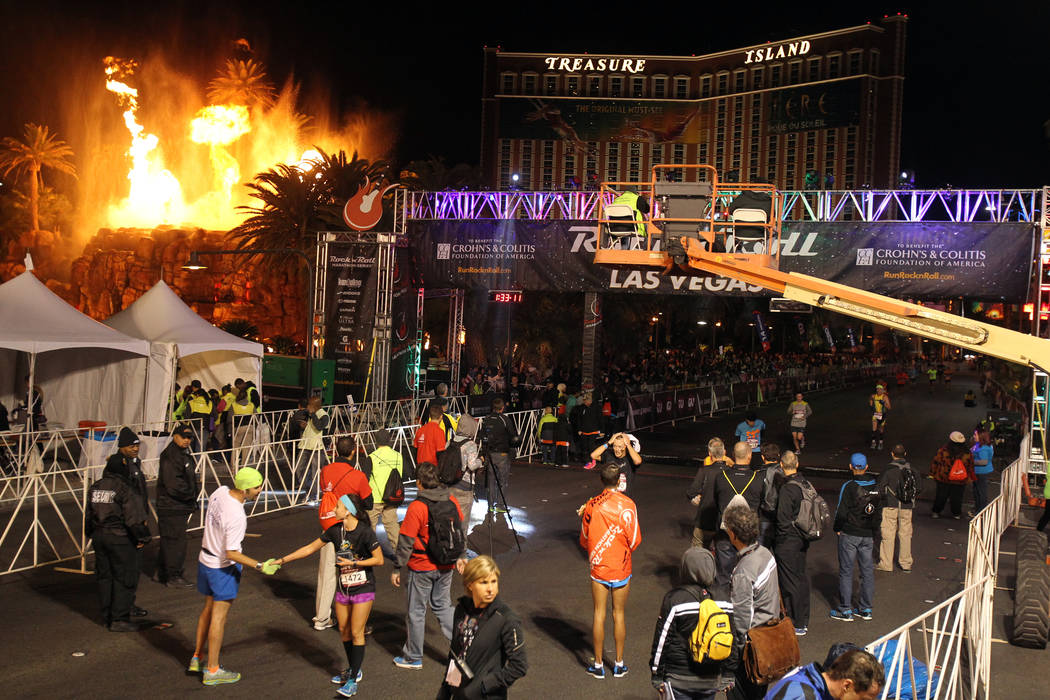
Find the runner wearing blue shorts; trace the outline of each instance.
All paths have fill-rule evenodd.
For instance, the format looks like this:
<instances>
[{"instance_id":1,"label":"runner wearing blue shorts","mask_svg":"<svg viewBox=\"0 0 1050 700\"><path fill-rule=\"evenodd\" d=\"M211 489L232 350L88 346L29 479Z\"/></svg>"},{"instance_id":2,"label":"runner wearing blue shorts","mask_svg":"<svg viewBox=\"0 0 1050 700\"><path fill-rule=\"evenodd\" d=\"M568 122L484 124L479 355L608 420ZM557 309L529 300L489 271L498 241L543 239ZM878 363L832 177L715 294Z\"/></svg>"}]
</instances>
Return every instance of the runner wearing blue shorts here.
<instances>
[{"instance_id":1,"label":"runner wearing blue shorts","mask_svg":"<svg viewBox=\"0 0 1050 700\"><path fill-rule=\"evenodd\" d=\"M198 620L194 654L188 666L190 672L201 671L201 655L207 642L208 655L202 678L204 685L235 683L240 680L240 674L222 668L219 664L219 656L228 612L238 593L242 567L247 566L268 575L274 574L280 567L271 559L264 562L255 560L243 554L241 548L246 529L245 502L255 499L262 490L263 477L256 469L245 467L236 472L233 489L221 485L209 497L198 567L197 588L207 598Z\"/></svg>"}]
</instances>

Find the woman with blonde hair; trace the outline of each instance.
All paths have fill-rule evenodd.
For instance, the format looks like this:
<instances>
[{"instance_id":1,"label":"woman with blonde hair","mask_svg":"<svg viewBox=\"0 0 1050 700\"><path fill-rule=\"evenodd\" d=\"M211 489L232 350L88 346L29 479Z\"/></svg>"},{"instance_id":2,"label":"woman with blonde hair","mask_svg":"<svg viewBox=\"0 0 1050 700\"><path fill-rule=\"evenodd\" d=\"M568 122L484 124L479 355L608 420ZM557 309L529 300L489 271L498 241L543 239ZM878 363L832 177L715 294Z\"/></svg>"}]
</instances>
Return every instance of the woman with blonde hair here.
<instances>
[{"instance_id":1,"label":"woman with blonde hair","mask_svg":"<svg viewBox=\"0 0 1050 700\"><path fill-rule=\"evenodd\" d=\"M461 597L454 613L453 635L445 678L437 696L439 700L467 698L507 698L509 686L526 674L527 666L524 639L520 618L499 597L499 567L491 557L482 555L469 561L464 568L462 574L466 595Z\"/></svg>"}]
</instances>

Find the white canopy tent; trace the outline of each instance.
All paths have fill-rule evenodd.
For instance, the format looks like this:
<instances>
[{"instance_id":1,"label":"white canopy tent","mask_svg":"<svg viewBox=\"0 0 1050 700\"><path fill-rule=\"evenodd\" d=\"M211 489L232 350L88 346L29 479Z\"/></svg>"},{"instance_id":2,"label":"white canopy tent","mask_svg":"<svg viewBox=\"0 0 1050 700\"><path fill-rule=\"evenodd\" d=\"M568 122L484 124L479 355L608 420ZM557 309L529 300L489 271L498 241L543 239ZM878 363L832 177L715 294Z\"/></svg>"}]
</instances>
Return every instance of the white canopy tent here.
<instances>
[{"instance_id":1,"label":"white canopy tent","mask_svg":"<svg viewBox=\"0 0 1050 700\"><path fill-rule=\"evenodd\" d=\"M225 332L203 319L180 299L165 282L160 281L134 303L105 322L108 326L132 337L144 339L150 343L146 397L146 420L152 422L165 420L168 401L176 382L184 386L194 379L199 379L205 388L219 388L239 377L261 384L262 345Z\"/></svg>"},{"instance_id":2,"label":"white canopy tent","mask_svg":"<svg viewBox=\"0 0 1050 700\"><path fill-rule=\"evenodd\" d=\"M31 385L41 387L49 427L75 427L79 420L98 420L114 426L141 422L145 382L143 357L149 354L148 343L115 330L84 315L48 289L32 272L32 264L27 255L27 271L0 286L0 401L10 407L28 398L23 378L29 376Z\"/></svg>"}]
</instances>

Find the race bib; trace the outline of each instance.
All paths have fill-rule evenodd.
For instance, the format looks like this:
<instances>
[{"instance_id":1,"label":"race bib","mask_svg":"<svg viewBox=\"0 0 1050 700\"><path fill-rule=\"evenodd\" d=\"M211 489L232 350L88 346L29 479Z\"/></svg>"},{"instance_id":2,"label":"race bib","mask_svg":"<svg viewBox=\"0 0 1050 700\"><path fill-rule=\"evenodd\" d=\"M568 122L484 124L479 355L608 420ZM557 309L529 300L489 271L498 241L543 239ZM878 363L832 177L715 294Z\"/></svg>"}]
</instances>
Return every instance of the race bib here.
<instances>
[{"instance_id":1,"label":"race bib","mask_svg":"<svg viewBox=\"0 0 1050 700\"><path fill-rule=\"evenodd\" d=\"M354 569L344 570L340 573L340 585L345 588L349 588L359 586L367 583L367 572L362 569L352 568Z\"/></svg>"},{"instance_id":2,"label":"race bib","mask_svg":"<svg viewBox=\"0 0 1050 700\"><path fill-rule=\"evenodd\" d=\"M748 437L747 440L747 444L753 449L758 448L760 444L758 438Z\"/></svg>"},{"instance_id":3,"label":"race bib","mask_svg":"<svg viewBox=\"0 0 1050 700\"><path fill-rule=\"evenodd\" d=\"M622 471L619 476L618 487L617 485L617 490L621 492L625 492L627 488L627 479L625 474Z\"/></svg>"},{"instance_id":4,"label":"race bib","mask_svg":"<svg viewBox=\"0 0 1050 700\"><path fill-rule=\"evenodd\" d=\"M448 669L445 678L445 682L451 687L457 688L460 687L462 680L462 675L457 666L454 660L450 659Z\"/></svg>"},{"instance_id":5,"label":"race bib","mask_svg":"<svg viewBox=\"0 0 1050 700\"><path fill-rule=\"evenodd\" d=\"M802 409L796 409L794 412L794 416L796 420L801 420L805 418L805 411Z\"/></svg>"},{"instance_id":6,"label":"race bib","mask_svg":"<svg viewBox=\"0 0 1050 700\"><path fill-rule=\"evenodd\" d=\"M873 419L877 420L881 420L883 419L883 415L880 411L879 413L874 413L873 415Z\"/></svg>"}]
</instances>

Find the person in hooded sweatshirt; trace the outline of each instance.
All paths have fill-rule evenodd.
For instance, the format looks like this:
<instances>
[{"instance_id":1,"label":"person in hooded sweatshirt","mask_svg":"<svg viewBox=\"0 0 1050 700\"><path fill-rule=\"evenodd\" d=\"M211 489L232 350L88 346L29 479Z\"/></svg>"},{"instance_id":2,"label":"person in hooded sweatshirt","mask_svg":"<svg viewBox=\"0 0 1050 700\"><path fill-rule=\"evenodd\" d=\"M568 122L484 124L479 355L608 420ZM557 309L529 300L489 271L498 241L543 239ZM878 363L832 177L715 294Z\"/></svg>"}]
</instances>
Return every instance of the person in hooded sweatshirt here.
<instances>
[{"instance_id":1,"label":"person in hooded sweatshirt","mask_svg":"<svg viewBox=\"0 0 1050 700\"><path fill-rule=\"evenodd\" d=\"M973 456L966 444L966 437L960 431L952 431L949 436L949 441L940 447L931 463L929 475L936 483L936 490L932 513L932 518L939 518L944 507L950 499L952 516L956 519L961 519L962 511L962 501L966 484L976 481ZM956 460L960 460L966 473L961 479L952 479L952 469Z\"/></svg>"},{"instance_id":2,"label":"person in hooded sweatshirt","mask_svg":"<svg viewBox=\"0 0 1050 700\"><path fill-rule=\"evenodd\" d=\"M416 477L419 490L417 498L408 505L400 530L394 561L395 570L391 575L391 584L398 588L402 585L401 569L407 566L408 572L405 583L407 589L406 640L401 654L392 660L399 668L421 670L427 607L431 607L440 624L441 631L448 641L452 639L453 608L451 602L450 589L454 565L440 565L432 561L427 551L429 510L427 502L452 501L461 519L463 515L459 505L439 480L437 466L424 461L417 466Z\"/></svg>"},{"instance_id":3,"label":"person in hooded sweatshirt","mask_svg":"<svg viewBox=\"0 0 1050 700\"><path fill-rule=\"evenodd\" d=\"M730 609L729 591L715 584L716 570L714 556L706 549L695 546L686 550L681 561L682 584L671 590L664 596L654 633L650 664L653 685L663 698L670 700L709 700L733 681L733 673L723 671L722 661L706 660L701 663L695 661L690 650L690 638L698 622L700 602L711 598L724 610Z\"/></svg>"},{"instance_id":4,"label":"person in hooded sweatshirt","mask_svg":"<svg viewBox=\"0 0 1050 700\"><path fill-rule=\"evenodd\" d=\"M93 541L96 558L96 575L103 623L113 632L137 631L138 627L129 618L145 616L147 611L134 605L139 577L141 550L151 537L146 519L145 485L138 462L139 438L125 426L118 436L118 451L108 459L102 477L90 487L85 515L86 533Z\"/></svg>"},{"instance_id":5,"label":"person in hooded sweatshirt","mask_svg":"<svg viewBox=\"0 0 1050 700\"><path fill-rule=\"evenodd\" d=\"M527 673L527 662L524 636L520 618L499 597L499 568L493 559L485 554L470 560L463 569L463 582L467 595L460 598L453 617L453 633L445 677L437 696L439 700L466 698L507 698L510 685Z\"/></svg>"},{"instance_id":6,"label":"person in hooded sweatshirt","mask_svg":"<svg viewBox=\"0 0 1050 700\"><path fill-rule=\"evenodd\" d=\"M470 518L474 496L475 481L484 467L484 463L479 454L478 446L474 441L478 426L477 419L465 412L460 418L457 424L454 437L445 449L458 449L460 453L460 462L463 474L461 479L457 482L449 485L450 494L457 503L463 516L463 527L464 539L469 534Z\"/></svg>"}]
</instances>

